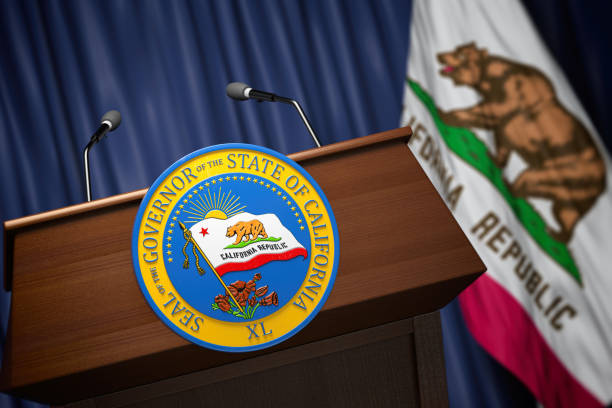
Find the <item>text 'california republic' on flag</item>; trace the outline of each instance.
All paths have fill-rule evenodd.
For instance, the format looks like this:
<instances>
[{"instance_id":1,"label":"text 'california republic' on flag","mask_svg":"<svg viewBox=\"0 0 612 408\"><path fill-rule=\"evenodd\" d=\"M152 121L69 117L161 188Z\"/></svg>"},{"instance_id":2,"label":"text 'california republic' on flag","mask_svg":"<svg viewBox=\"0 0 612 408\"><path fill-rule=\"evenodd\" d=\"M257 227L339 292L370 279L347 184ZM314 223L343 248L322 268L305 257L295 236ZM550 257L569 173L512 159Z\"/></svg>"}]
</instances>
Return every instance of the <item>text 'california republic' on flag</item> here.
<instances>
[{"instance_id":1,"label":"text 'california republic' on flag","mask_svg":"<svg viewBox=\"0 0 612 408\"><path fill-rule=\"evenodd\" d=\"M608 221L612 215L612 193L608 185L612 177L612 166L596 131L560 70L540 40L520 2L485 1L445 2L416 0L413 9L402 124L413 127L410 148L446 202L489 270L458 298L470 332L486 350L525 383L544 406L599 406L612 402L612 276L610 272L612 232Z\"/></svg>"}]
</instances>

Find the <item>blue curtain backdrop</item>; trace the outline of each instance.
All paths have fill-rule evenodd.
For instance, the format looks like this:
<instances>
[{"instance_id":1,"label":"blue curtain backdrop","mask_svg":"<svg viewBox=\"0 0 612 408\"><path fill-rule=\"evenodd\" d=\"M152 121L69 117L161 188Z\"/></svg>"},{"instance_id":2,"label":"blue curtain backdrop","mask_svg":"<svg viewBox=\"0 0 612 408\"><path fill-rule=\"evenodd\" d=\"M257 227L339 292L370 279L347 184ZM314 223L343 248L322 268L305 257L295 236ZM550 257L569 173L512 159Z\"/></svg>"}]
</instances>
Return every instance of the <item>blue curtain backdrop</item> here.
<instances>
[{"instance_id":1,"label":"blue curtain backdrop","mask_svg":"<svg viewBox=\"0 0 612 408\"><path fill-rule=\"evenodd\" d=\"M1 184L0 217L2 221L82 202L85 194L82 178L82 151L103 113L110 109L120 110L124 118L120 128L94 148L90 156L94 199L147 187L170 163L199 148L224 142L245 142L269 147L286 154L314 147L309 135L291 107L279 104L235 102L225 96L225 85L232 81L244 81L258 88L299 99L324 144L395 128L399 121L408 46L411 2L407 1L356 0L352 1L307 0L230 1L92 0L34 1L5 0L0 5L0 156ZM575 0L526 3L539 29L572 81L608 147L611 139L607 109L611 86L605 74L609 69L610 34L602 13L592 12ZM515 406L535 403L527 391L480 348L467 332L455 302L443 310L443 326L450 400L452 406ZM2 326L5 332L10 308L10 294L2 293L0 307ZM0 406L23 403L0 395Z\"/></svg>"}]
</instances>

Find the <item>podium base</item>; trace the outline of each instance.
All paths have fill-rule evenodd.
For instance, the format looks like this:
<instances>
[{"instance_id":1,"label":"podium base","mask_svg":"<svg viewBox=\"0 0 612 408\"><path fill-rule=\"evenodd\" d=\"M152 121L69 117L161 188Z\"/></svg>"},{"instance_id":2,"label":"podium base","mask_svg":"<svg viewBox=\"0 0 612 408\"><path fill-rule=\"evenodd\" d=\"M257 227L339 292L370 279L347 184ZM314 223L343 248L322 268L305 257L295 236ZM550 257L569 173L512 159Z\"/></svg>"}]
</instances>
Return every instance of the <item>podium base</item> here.
<instances>
[{"instance_id":1,"label":"podium base","mask_svg":"<svg viewBox=\"0 0 612 408\"><path fill-rule=\"evenodd\" d=\"M439 312L427 314L327 339L166 380L69 404L65 408L90 408L97 407L120 408L184 406L229 407L311 407L316 406L353 407L357 406L386 407L405 406L444 407L448 405Z\"/></svg>"}]
</instances>

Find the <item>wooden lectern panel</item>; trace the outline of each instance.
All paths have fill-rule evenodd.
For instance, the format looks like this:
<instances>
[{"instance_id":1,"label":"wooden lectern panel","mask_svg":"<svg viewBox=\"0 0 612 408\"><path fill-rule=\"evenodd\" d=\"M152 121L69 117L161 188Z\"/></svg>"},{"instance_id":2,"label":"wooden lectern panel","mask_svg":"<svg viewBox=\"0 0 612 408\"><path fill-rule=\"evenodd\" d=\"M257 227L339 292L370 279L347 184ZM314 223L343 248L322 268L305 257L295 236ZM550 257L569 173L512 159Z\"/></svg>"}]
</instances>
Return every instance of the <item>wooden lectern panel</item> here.
<instances>
[{"instance_id":1,"label":"wooden lectern panel","mask_svg":"<svg viewBox=\"0 0 612 408\"><path fill-rule=\"evenodd\" d=\"M174 333L161 322L146 303L135 278L131 257L131 240L133 224L144 190L5 222L6 285L12 290L12 309L0 383L2 390L31 399L58 404L79 400L241 360L434 311L446 304L486 269L406 145L411 129L402 128L290 155L312 175L324 191L335 214L340 236L340 261L335 285L323 309L307 327L287 341L268 349L247 353L224 353L195 346Z\"/></svg>"}]
</instances>

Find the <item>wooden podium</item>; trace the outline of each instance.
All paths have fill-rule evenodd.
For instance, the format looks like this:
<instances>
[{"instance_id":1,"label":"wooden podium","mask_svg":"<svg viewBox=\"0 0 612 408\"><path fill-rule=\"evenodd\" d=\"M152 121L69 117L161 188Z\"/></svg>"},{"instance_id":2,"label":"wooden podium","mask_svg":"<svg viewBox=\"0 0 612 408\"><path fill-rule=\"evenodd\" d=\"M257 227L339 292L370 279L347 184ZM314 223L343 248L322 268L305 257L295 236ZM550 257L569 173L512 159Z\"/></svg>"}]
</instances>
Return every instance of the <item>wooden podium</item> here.
<instances>
[{"instance_id":1,"label":"wooden podium","mask_svg":"<svg viewBox=\"0 0 612 408\"><path fill-rule=\"evenodd\" d=\"M249 353L226 353L205 349L187 342L164 325L151 310L139 289L132 266L131 235L136 212L146 189L5 222L5 288L12 291L12 308L0 382L0 390L29 400L86 407L155 406L331 406L394 406L398 405L447 406L445 373L438 311L486 269L406 145L411 132L407 127L289 155L314 177L330 201L339 228L341 253L336 283L325 305L311 324L287 341L271 348Z\"/></svg>"}]
</instances>

